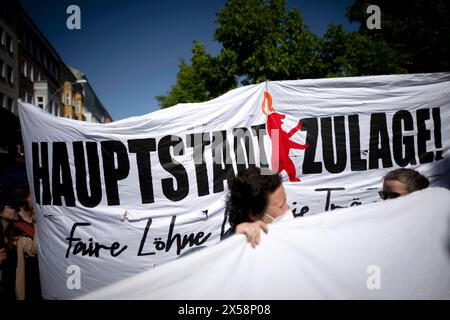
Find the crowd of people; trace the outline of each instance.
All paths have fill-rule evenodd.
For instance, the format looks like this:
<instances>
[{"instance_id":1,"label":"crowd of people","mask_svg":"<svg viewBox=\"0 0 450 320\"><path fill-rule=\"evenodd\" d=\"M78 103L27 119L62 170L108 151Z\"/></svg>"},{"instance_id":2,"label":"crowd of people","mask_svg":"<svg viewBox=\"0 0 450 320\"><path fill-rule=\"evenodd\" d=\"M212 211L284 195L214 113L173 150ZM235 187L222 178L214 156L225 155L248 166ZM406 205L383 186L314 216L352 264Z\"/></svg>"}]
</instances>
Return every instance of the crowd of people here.
<instances>
[{"instance_id":1,"label":"crowd of people","mask_svg":"<svg viewBox=\"0 0 450 320\"><path fill-rule=\"evenodd\" d=\"M22 300L32 301L41 299L41 295L37 251L37 229L35 225L35 215L32 197L29 187L26 183L25 172L25 167L23 158L17 158L2 164L2 177L0 195L0 303L5 301Z\"/></svg>"},{"instance_id":2,"label":"crowd of people","mask_svg":"<svg viewBox=\"0 0 450 320\"><path fill-rule=\"evenodd\" d=\"M27 186L22 186L15 189L12 195L3 195L1 200L0 207L0 268L1 272L0 301L16 300L35 300L40 298L39 270L37 256L37 230L35 226L35 218L30 190Z\"/></svg>"}]
</instances>

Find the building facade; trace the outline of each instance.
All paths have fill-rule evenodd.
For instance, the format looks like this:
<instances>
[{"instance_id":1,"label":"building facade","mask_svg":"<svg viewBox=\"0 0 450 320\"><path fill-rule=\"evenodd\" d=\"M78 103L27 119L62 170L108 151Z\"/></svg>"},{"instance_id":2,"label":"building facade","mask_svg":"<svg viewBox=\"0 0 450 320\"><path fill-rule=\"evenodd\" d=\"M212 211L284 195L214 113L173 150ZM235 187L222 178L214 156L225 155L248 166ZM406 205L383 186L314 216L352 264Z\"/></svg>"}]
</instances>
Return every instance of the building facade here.
<instances>
[{"instance_id":1,"label":"building facade","mask_svg":"<svg viewBox=\"0 0 450 320\"><path fill-rule=\"evenodd\" d=\"M16 16L8 13L10 12L14 12L14 3L9 1L1 1L0 8L0 106L7 109L12 112L17 114L17 101L19 93L18 58L18 42L16 30L17 26Z\"/></svg>"},{"instance_id":2,"label":"building facade","mask_svg":"<svg viewBox=\"0 0 450 320\"><path fill-rule=\"evenodd\" d=\"M56 116L64 117L83 121L108 122L112 120L108 113L85 78L79 78L63 61L51 44L38 28L22 6L19 0L0 1L0 106L5 108L17 115L18 114L17 105L18 100L33 104ZM89 100L89 108L85 108L85 100Z\"/></svg>"},{"instance_id":3,"label":"building facade","mask_svg":"<svg viewBox=\"0 0 450 320\"><path fill-rule=\"evenodd\" d=\"M100 123L107 123L112 121L112 119L104 106L96 94L85 74L80 71L72 67L70 69L78 81L86 81L82 86L82 98L84 99L82 102L82 113L84 117L85 121Z\"/></svg>"}]
</instances>

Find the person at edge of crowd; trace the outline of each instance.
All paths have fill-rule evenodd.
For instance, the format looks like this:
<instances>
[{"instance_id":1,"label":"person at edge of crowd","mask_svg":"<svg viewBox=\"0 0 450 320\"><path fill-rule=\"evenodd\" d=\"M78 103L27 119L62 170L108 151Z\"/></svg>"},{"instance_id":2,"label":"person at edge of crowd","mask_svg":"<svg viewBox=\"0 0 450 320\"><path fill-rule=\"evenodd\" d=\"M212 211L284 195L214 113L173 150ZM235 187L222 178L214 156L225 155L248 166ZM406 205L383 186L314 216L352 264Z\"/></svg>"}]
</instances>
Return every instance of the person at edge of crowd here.
<instances>
[{"instance_id":1,"label":"person at edge of crowd","mask_svg":"<svg viewBox=\"0 0 450 320\"><path fill-rule=\"evenodd\" d=\"M224 235L222 239L234 234L245 234L248 241L254 247L259 244L261 230L268 233L268 224L281 221L294 219L293 213L291 212L287 203L286 193L282 183L282 177L274 172L262 173L260 168L252 166L242 171L230 181L230 188L226 204L226 209L231 227Z\"/></svg>"},{"instance_id":2,"label":"person at edge of crowd","mask_svg":"<svg viewBox=\"0 0 450 320\"><path fill-rule=\"evenodd\" d=\"M378 192L382 200L392 199L407 195L411 193L420 190L425 189L430 185L429 180L418 172L412 169L401 168L388 172L383 179L383 191Z\"/></svg>"},{"instance_id":3,"label":"person at edge of crowd","mask_svg":"<svg viewBox=\"0 0 450 320\"><path fill-rule=\"evenodd\" d=\"M19 187L9 196L3 196L0 202L0 218L2 229L1 245L4 259L1 263L0 267L2 271L0 283L2 296L0 300L42 300L41 293L37 255L37 242L34 224L34 212L31 198L31 194L28 187Z\"/></svg>"},{"instance_id":4,"label":"person at edge of crowd","mask_svg":"<svg viewBox=\"0 0 450 320\"><path fill-rule=\"evenodd\" d=\"M15 291L16 281L17 255L16 237L15 230L13 223L14 221L18 220L18 214L15 209L8 205L11 201L3 196L0 200L0 302L12 301L16 300L16 295Z\"/></svg>"},{"instance_id":5,"label":"person at edge of crowd","mask_svg":"<svg viewBox=\"0 0 450 320\"><path fill-rule=\"evenodd\" d=\"M18 300L41 300L41 293L39 271L37 253L37 229L35 226L35 215L31 193L28 186L21 186L16 188L12 195L15 201L15 208L18 212L19 218L13 222L17 234L19 235L17 239L17 260L16 283L16 295Z\"/></svg>"}]
</instances>

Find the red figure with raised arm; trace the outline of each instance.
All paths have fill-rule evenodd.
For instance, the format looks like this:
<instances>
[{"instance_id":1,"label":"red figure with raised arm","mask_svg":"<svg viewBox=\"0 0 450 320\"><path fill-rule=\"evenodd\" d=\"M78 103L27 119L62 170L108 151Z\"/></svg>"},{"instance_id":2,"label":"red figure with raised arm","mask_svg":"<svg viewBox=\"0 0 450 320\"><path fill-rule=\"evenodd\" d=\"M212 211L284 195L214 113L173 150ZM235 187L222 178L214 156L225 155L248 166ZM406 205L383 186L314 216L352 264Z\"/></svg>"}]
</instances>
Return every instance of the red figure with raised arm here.
<instances>
[{"instance_id":1,"label":"red figure with raised arm","mask_svg":"<svg viewBox=\"0 0 450 320\"><path fill-rule=\"evenodd\" d=\"M300 144L289 139L301 128L302 124L300 120L296 126L288 132L285 132L282 128L283 121L286 116L283 114L276 112L272 105L272 97L266 90L264 93L264 99L262 105L262 111L267 116L266 125L266 129L271 140L272 146L272 169L278 173L285 170L289 178L289 182L297 182L301 181L296 175L296 168L289 156L289 149L297 149L302 150L306 149L309 145L305 144ZM267 100L269 115L265 110L265 104Z\"/></svg>"}]
</instances>

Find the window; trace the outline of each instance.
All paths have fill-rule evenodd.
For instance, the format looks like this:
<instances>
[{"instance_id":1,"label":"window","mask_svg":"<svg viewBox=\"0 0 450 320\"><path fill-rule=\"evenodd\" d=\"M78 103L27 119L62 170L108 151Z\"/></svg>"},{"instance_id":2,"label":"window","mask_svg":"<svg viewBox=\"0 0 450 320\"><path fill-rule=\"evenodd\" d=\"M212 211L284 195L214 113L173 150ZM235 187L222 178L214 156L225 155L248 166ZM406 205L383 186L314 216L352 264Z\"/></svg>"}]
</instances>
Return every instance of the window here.
<instances>
[{"instance_id":1,"label":"window","mask_svg":"<svg viewBox=\"0 0 450 320\"><path fill-rule=\"evenodd\" d=\"M14 84L14 76L12 67L8 66L7 67L7 78L8 82L12 85Z\"/></svg>"},{"instance_id":2,"label":"window","mask_svg":"<svg viewBox=\"0 0 450 320\"><path fill-rule=\"evenodd\" d=\"M6 66L3 60L0 59L0 76L3 80L5 77L5 68Z\"/></svg>"},{"instance_id":3,"label":"window","mask_svg":"<svg viewBox=\"0 0 450 320\"><path fill-rule=\"evenodd\" d=\"M0 37L1 45L4 46L5 46L6 40L6 33L3 28L0 27Z\"/></svg>"},{"instance_id":4,"label":"window","mask_svg":"<svg viewBox=\"0 0 450 320\"><path fill-rule=\"evenodd\" d=\"M31 104L33 104L33 96L30 94L28 94L27 97L27 102Z\"/></svg>"},{"instance_id":5,"label":"window","mask_svg":"<svg viewBox=\"0 0 450 320\"><path fill-rule=\"evenodd\" d=\"M77 114L81 113L81 104L79 100L77 100L76 105L76 112Z\"/></svg>"},{"instance_id":6,"label":"window","mask_svg":"<svg viewBox=\"0 0 450 320\"><path fill-rule=\"evenodd\" d=\"M39 72L35 69L34 68L33 78L34 80L32 81L40 81L39 74Z\"/></svg>"},{"instance_id":7,"label":"window","mask_svg":"<svg viewBox=\"0 0 450 320\"><path fill-rule=\"evenodd\" d=\"M12 38L8 33L6 36L6 47L10 53L13 53L13 43Z\"/></svg>"},{"instance_id":8,"label":"window","mask_svg":"<svg viewBox=\"0 0 450 320\"><path fill-rule=\"evenodd\" d=\"M5 98L4 94L0 92L0 108L3 107L5 107Z\"/></svg>"},{"instance_id":9,"label":"window","mask_svg":"<svg viewBox=\"0 0 450 320\"><path fill-rule=\"evenodd\" d=\"M21 60L21 64L22 68L21 67L21 72L26 78L27 76L27 64L26 60L22 58Z\"/></svg>"},{"instance_id":10,"label":"window","mask_svg":"<svg viewBox=\"0 0 450 320\"><path fill-rule=\"evenodd\" d=\"M31 80L32 74L32 65L29 63L27 63L27 68L26 77Z\"/></svg>"},{"instance_id":11,"label":"window","mask_svg":"<svg viewBox=\"0 0 450 320\"><path fill-rule=\"evenodd\" d=\"M70 97L70 94L68 93L66 93L66 100L65 104L68 105L70 105L70 99L71 101Z\"/></svg>"},{"instance_id":12,"label":"window","mask_svg":"<svg viewBox=\"0 0 450 320\"><path fill-rule=\"evenodd\" d=\"M42 109L44 109L44 97L42 96L37 96L37 106L41 108Z\"/></svg>"},{"instance_id":13,"label":"window","mask_svg":"<svg viewBox=\"0 0 450 320\"><path fill-rule=\"evenodd\" d=\"M22 99L25 103L26 99L26 91L23 89L21 89L20 91L20 95L21 101Z\"/></svg>"}]
</instances>

